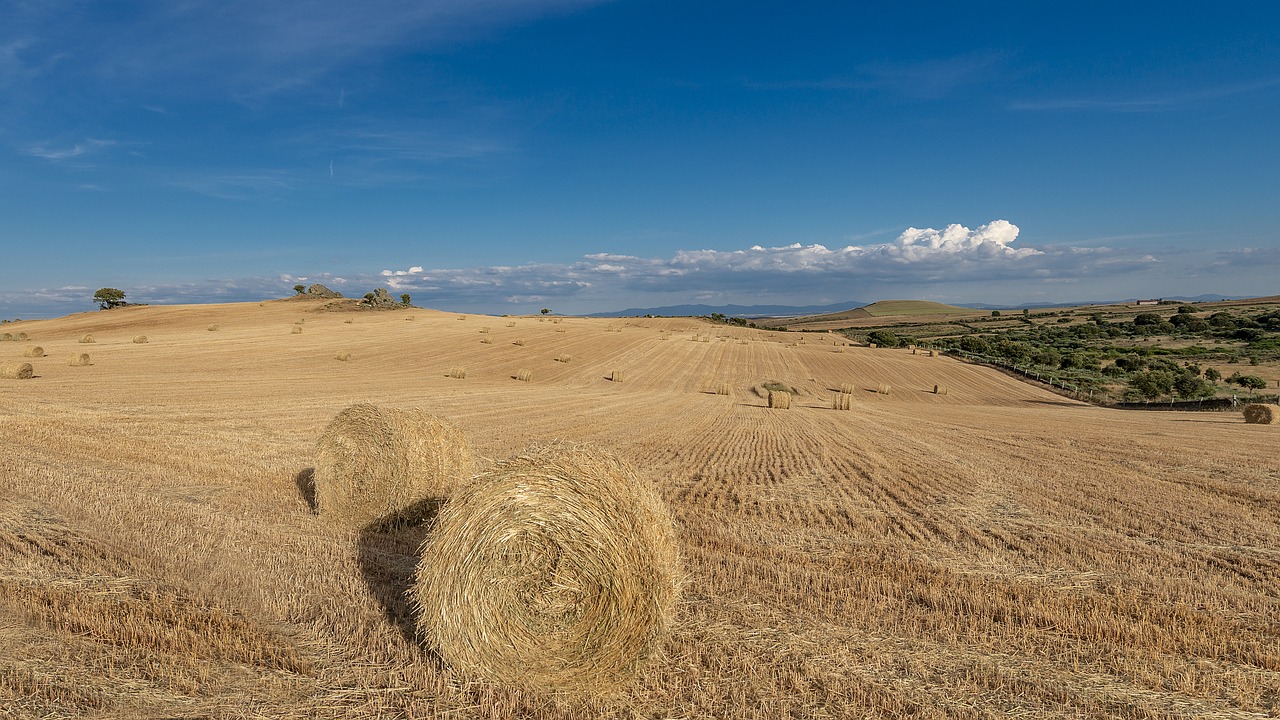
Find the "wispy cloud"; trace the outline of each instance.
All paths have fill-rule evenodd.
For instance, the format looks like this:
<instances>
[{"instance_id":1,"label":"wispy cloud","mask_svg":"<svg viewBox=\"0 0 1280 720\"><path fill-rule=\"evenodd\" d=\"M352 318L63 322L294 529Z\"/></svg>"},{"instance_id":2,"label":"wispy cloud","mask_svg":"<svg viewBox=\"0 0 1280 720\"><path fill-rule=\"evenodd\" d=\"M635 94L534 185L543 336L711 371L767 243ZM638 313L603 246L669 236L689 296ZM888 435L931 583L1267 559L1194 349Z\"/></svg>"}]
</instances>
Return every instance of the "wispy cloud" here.
<instances>
[{"instance_id":1,"label":"wispy cloud","mask_svg":"<svg viewBox=\"0 0 1280 720\"><path fill-rule=\"evenodd\" d=\"M116 141L91 138L70 146L55 147L49 144L37 144L26 147L23 151L27 155L56 161L77 158L116 145Z\"/></svg>"},{"instance_id":2,"label":"wispy cloud","mask_svg":"<svg viewBox=\"0 0 1280 720\"><path fill-rule=\"evenodd\" d=\"M1083 97L1018 101L1009 105L1010 109L1020 111L1070 111L1116 113L1134 113L1161 112L1230 97L1264 91L1280 86L1280 78L1271 78L1242 83L1212 87L1191 91L1144 95L1128 97L1093 98Z\"/></svg>"}]
</instances>

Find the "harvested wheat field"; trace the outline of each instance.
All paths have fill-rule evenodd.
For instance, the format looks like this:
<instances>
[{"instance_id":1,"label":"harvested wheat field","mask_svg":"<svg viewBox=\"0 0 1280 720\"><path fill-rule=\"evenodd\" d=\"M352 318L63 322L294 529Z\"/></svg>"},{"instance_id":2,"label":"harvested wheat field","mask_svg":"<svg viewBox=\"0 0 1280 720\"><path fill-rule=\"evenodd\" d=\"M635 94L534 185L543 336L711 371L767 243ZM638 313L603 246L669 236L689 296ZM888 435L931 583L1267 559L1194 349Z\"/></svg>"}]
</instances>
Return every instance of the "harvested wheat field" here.
<instances>
[{"instance_id":1,"label":"harvested wheat field","mask_svg":"<svg viewBox=\"0 0 1280 720\"><path fill-rule=\"evenodd\" d=\"M520 321L518 331L500 318L416 310L411 324L398 312L324 312L324 301L282 300L258 304L131 307L14 324L53 356L69 356L86 333L97 339L91 366L45 363L29 381L6 383L0 397L0 716L23 718L514 718L1253 718L1280 714L1280 427L1247 423L1236 413L1123 412L1080 405L980 367L903 352L789 343L788 334L676 319ZM415 521L348 530L313 512L317 440L339 411L355 403L425 410L458 426L483 472L543 441L582 443L621 458L658 494L674 522L683 585L661 645L630 682L599 692L550 693L497 682L445 663L419 640L412 589L428 525ZM769 411L767 382L792 388L790 411ZM851 390L856 413L832 410L832 393ZM281 332L302 314L305 334ZM484 326L496 343L475 342ZM522 369L537 382L511 382Z\"/></svg>"}]
</instances>

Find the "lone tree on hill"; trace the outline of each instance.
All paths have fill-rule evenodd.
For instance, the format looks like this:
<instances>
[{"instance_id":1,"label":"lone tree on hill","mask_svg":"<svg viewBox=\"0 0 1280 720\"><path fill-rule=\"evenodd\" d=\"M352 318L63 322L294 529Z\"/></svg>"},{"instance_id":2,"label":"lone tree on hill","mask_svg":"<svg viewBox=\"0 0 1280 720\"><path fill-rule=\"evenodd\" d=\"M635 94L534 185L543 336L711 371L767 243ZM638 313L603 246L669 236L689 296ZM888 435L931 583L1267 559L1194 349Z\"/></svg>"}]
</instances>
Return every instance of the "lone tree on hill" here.
<instances>
[{"instance_id":1,"label":"lone tree on hill","mask_svg":"<svg viewBox=\"0 0 1280 720\"><path fill-rule=\"evenodd\" d=\"M104 287L95 292L92 300L98 304L102 310L114 308L126 304L124 299L125 295L124 291L114 288Z\"/></svg>"},{"instance_id":2,"label":"lone tree on hill","mask_svg":"<svg viewBox=\"0 0 1280 720\"><path fill-rule=\"evenodd\" d=\"M550 309L548 308L543 308L539 311L542 315L546 315L550 313Z\"/></svg>"},{"instance_id":3,"label":"lone tree on hill","mask_svg":"<svg viewBox=\"0 0 1280 720\"><path fill-rule=\"evenodd\" d=\"M406 306L411 304L411 297L409 293L405 293L400 295L401 303Z\"/></svg>"},{"instance_id":4,"label":"lone tree on hill","mask_svg":"<svg viewBox=\"0 0 1280 720\"><path fill-rule=\"evenodd\" d=\"M305 286L301 284L293 285L293 289L296 294L300 295L305 294L306 290Z\"/></svg>"}]
</instances>

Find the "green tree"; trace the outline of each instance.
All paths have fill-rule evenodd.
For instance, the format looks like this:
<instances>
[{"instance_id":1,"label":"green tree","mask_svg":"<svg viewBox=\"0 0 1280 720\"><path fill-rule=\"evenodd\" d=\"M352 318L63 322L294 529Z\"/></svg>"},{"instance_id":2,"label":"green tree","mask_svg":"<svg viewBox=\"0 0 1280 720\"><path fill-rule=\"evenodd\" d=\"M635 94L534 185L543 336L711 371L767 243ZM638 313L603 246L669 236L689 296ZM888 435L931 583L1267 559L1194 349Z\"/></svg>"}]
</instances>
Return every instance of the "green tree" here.
<instances>
[{"instance_id":1,"label":"green tree","mask_svg":"<svg viewBox=\"0 0 1280 720\"><path fill-rule=\"evenodd\" d=\"M892 332L885 330L876 330L868 333L868 341L877 344L878 346L891 348L900 346L901 342L899 338Z\"/></svg>"},{"instance_id":2,"label":"green tree","mask_svg":"<svg viewBox=\"0 0 1280 720\"><path fill-rule=\"evenodd\" d=\"M998 310L992 310L990 316L993 317L1000 317L1002 313Z\"/></svg>"},{"instance_id":3,"label":"green tree","mask_svg":"<svg viewBox=\"0 0 1280 720\"><path fill-rule=\"evenodd\" d=\"M1221 373L1215 368L1210 367L1204 371L1204 377L1208 380L1212 382L1216 382L1221 379Z\"/></svg>"},{"instance_id":4,"label":"green tree","mask_svg":"<svg viewBox=\"0 0 1280 720\"><path fill-rule=\"evenodd\" d=\"M405 293L400 295L401 303L404 305L409 305L411 301L411 297L409 293Z\"/></svg>"},{"instance_id":5,"label":"green tree","mask_svg":"<svg viewBox=\"0 0 1280 720\"><path fill-rule=\"evenodd\" d=\"M125 295L124 291L114 288L104 287L95 292L93 299L94 302L98 303L101 309L111 309L126 304L124 299Z\"/></svg>"},{"instance_id":6,"label":"green tree","mask_svg":"<svg viewBox=\"0 0 1280 720\"><path fill-rule=\"evenodd\" d=\"M305 286L301 284L293 285L293 289L297 295L301 295L305 293Z\"/></svg>"},{"instance_id":7,"label":"green tree","mask_svg":"<svg viewBox=\"0 0 1280 720\"><path fill-rule=\"evenodd\" d=\"M550 313L550 309L545 307L540 310L541 315L546 315Z\"/></svg>"}]
</instances>

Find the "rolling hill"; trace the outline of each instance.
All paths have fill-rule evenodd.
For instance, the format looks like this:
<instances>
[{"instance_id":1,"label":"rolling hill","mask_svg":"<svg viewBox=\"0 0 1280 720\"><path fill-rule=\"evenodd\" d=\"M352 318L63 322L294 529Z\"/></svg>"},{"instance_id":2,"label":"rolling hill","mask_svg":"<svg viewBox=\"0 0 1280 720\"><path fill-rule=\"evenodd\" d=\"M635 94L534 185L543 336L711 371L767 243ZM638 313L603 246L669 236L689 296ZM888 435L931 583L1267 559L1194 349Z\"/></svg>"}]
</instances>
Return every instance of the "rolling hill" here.
<instances>
[{"instance_id":1,"label":"rolling hill","mask_svg":"<svg viewBox=\"0 0 1280 720\"><path fill-rule=\"evenodd\" d=\"M0 705L11 717L516 717L539 718L728 717L1250 717L1274 712L1280 693L1280 463L1272 453L1239 450L1275 446L1276 426L1244 425L1238 414L1128 413L1086 406L951 358L846 346L842 338L722 326L695 319L500 318L419 310L336 312L306 300L221 305L134 307L5 325L29 342L0 342L0 361L31 361L36 378L0 381ZM442 663L416 641L413 610L404 595L426 527L340 529L310 510L306 486L318 435L336 413L356 401L428 409L460 426L485 466L550 439L584 442L616 453L640 468L674 515L687 580L664 653L621 691L597 696L554 695L488 684ZM793 389L791 410L768 410L765 384ZM852 411L831 410L833 391L853 388ZM89 352L92 365L73 368L67 357ZM35 344L46 357L23 356Z\"/></svg>"}]
</instances>

